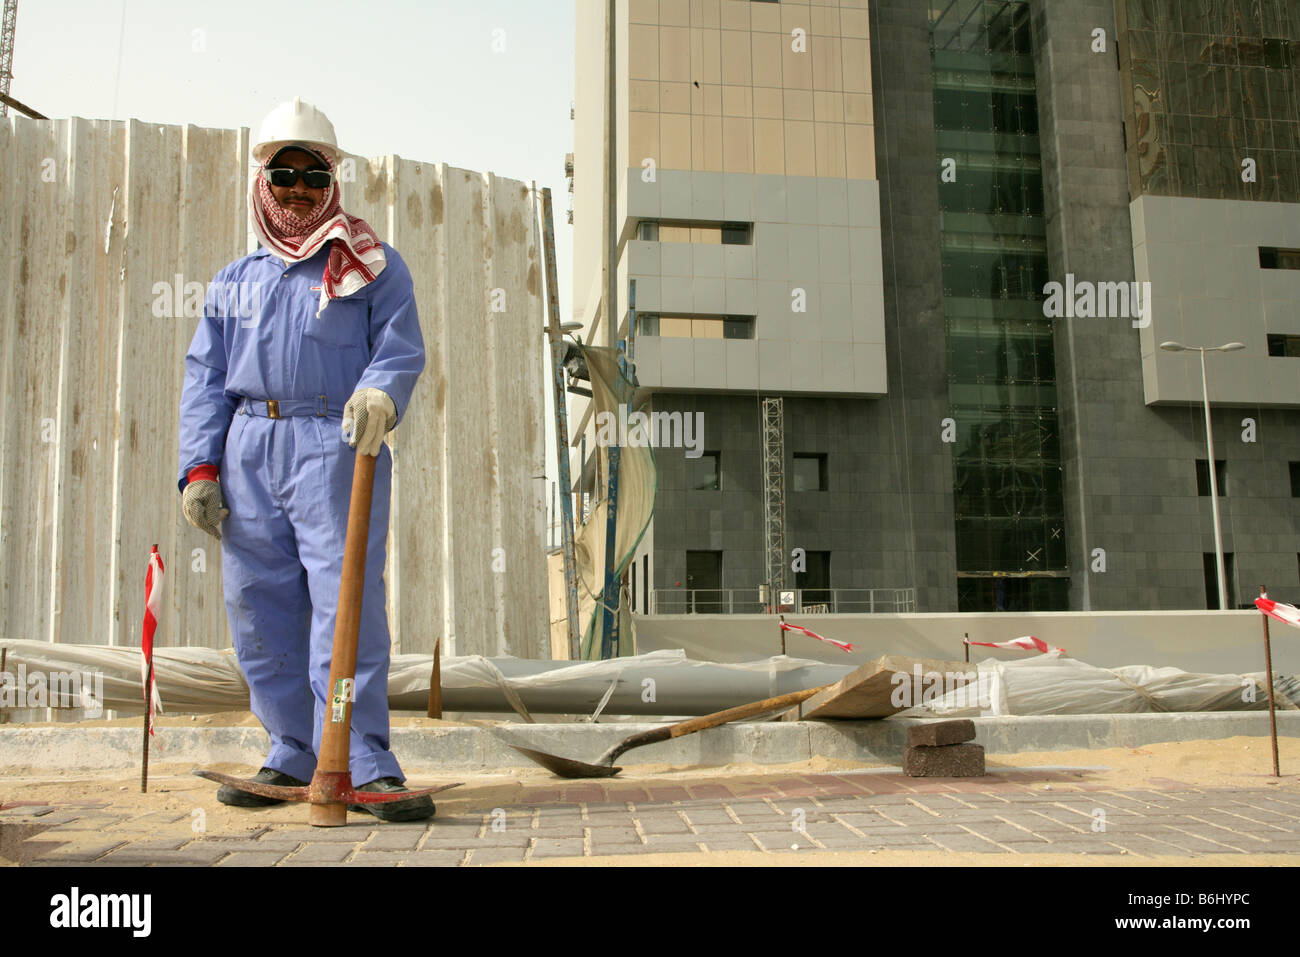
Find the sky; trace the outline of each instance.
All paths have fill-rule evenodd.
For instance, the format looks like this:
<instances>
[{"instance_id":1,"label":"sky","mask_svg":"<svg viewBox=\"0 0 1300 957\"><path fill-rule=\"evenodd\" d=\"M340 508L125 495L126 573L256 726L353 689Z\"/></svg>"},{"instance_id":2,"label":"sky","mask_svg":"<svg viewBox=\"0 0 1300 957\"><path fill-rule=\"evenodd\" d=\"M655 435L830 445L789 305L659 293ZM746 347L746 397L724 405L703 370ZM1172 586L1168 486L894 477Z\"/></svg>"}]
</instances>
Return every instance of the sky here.
<instances>
[{"instance_id":1,"label":"sky","mask_svg":"<svg viewBox=\"0 0 1300 957\"><path fill-rule=\"evenodd\" d=\"M221 128L249 127L254 138L265 114L297 95L321 108L333 122L342 149L363 156L393 154L424 162L438 162L551 187L555 207L558 281L562 320L572 311L571 231L563 157L573 150L574 3L570 0L374 0L365 3L320 0L283 6L250 0L19 0L11 96L45 116L120 119ZM548 426L548 473L556 470Z\"/></svg>"}]
</instances>

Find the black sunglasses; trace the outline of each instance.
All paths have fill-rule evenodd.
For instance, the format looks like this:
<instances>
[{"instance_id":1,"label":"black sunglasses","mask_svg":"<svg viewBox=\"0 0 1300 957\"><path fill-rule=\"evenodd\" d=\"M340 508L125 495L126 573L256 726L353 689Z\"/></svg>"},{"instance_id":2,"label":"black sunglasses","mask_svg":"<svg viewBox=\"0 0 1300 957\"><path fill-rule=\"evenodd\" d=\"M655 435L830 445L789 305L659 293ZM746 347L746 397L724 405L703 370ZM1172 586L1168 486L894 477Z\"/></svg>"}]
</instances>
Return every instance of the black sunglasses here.
<instances>
[{"instance_id":1,"label":"black sunglasses","mask_svg":"<svg viewBox=\"0 0 1300 957\"><path fill-rule=\"evenodd\" d=\"M333 172L329 170L310 169L301 171L291 168L264 169L264 176L270 184L279 187L293 187L301 177L307 187L313 189L326 189L332 184Z\"/></svg>"}]
</instances>

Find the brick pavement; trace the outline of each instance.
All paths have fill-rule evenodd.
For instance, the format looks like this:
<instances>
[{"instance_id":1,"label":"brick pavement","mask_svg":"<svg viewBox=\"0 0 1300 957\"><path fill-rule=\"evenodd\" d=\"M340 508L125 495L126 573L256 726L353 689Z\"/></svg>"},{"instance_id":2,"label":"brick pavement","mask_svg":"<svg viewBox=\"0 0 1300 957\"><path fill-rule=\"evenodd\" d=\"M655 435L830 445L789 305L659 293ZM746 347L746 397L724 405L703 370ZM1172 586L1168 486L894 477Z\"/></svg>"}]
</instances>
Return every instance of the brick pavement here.
<instances>
[{"instance_id":1,"label":"brick pavement","mask_svg":"<svg viewBox=\"0 0 1300 957\"><path fill-rule=\"evenodd\" d=\"M463 866L666 852L704 854L746 849L781 855L873 850L1018 854L1052 853L1197 858L1205 855L1300 854L1300 792L1293 784L1218 789L1162 779L1134 789L1088 783L1076 772L995 773L973 780L913 779L897 774L846 773L722 777L699 782L633 786L617 781L560 782L543 788L523 788L509 807L475 807L471 798L429 823L388 824L354 813L345 828L315 829L302 824L271 823L240 832L188 834L184 812L115 810L111 802L4 807L0 812L0 858L31 866Z\"/></svg>"}]
</instances>

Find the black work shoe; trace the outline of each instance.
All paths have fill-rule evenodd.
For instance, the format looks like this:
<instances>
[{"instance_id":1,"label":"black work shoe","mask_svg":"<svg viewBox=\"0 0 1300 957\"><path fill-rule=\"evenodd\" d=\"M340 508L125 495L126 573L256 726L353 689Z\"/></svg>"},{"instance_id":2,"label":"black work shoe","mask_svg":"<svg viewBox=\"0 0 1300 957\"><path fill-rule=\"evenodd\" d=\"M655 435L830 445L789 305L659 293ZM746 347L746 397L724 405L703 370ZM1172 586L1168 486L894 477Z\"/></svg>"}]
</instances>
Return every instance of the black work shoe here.
<instances>
[{"instance_id":1,"label":"black work shoe","mask_svg":"<svg viewBox=\"0 0 1300 957\"><path fill-rule=\"evenodd\" d=\"M351 804L347 807L350 811L370 813L384 821L410 821L421 820L433 817L437 811L430 796L426 794L407 799L382 803ZM356 788L359 791L382 793L403 793L408 791L396 777L383 777Z\"/></svg>"},{"instance_id":2,"label":"black work shoe","mask_svg":"<svg viewBox=\"0 0 1300 957\"><path fill-rule=\"evenodd\" d=\"M223 785L217 792L218 801L227 805L239 807L261 807L282 804L283 800L264 796L241 790L230 785ZM263 784L292 787L304 787L307 783L275 770L263 766L251 780Z\"/></svg>"}]
</instances>

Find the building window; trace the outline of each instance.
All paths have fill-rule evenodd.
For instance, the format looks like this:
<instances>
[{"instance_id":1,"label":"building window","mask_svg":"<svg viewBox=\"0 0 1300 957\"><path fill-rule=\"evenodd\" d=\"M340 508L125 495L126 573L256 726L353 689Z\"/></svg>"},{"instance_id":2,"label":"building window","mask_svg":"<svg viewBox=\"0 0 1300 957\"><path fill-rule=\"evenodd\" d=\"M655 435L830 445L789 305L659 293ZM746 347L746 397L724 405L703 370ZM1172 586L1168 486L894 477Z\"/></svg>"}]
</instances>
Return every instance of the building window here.
<instances>
[{"instance_id":1,"label":"building window","mask_svg":"<svg viewBox=\"0 0 1300 957\"><path fill-rule=\"evenodd\" d=\"M830 605L832 601L830 589L830 561L831 553L826 551L809 551L805 553L806 563L806 570L795 574L795 587L801 591L800 602L805 609L810 605Z\"/></svg>"},{"instance_id":2,"label":"building window","mask_svg":"<svg viewBox=\"0 0 1300 957\"><path fill-rule=\"evenodd\" d=\"M1269 356L1280 357L1300 358L1300 336L1282 335L1270 335L1267 338L1268 352Z\"/></svg>"},{"instance_id":3,"label":"building window","mask_svg":"<svg viewBox=\"0 0 1300 957\"><path fill-rule=\"evenodd\" d=\"M697 458L687 458L687 467L690 474L689 481L689 488L693 490L720 490L720 452L705 452Z\"/></svg>"},{"instance_id":4,"label":"building window","mask_svg":"<svg viewBox=\"0 0 1300 957\"><path fill-rule=\"evenodd\" d=\"M1198 496L1208 497L1211 493L1210 482L1207 460L1196 459L1197 491ZM1227 497L1226 470L1226 460L1215 460L1215 482L1217 486L1217 494L1221 497Z\"/></svg>"},{"instance_id":5,"label":"building window","mask_svg":"<svg viewBox=\"0 0 1300 957\"><path fill-rule=\"evenodd\" d=\"M1260 267L1266 269L1283 269L1300 270L1300 249L1287 249L1275 247L1259 247L1259 257Z\"/></svg>"},{"instance_id":6,"label":"building window","mask_svg":"<svg viewBox=\"0 0 1300 957\"><path fill-rule=\"evenodd\" d=\"M796 492L811 491L828 491L827 458L826 453L794 453L793 460L792 490Z\"/></svg>"},{"instance_id":7,"label":"building window","mask_svg":"<svg viewBox=\"0 0 1300 957\"><path fill-rule=\"evenodd\" d=\"M1300 462L1294 461L1289 463L1291 494L1292 497L1300 497Z\"/></svg>"},{"instance_id":8,"label":"building window","mask_svg":"<svg viewBox=\"0 0 1300 957\"><path fill-rule=\"evenodd\" d=\"M1207 610L1220 610L1216 555L1212 553L1203 553L1203 562ZM1228 609L1234 608L1236 604L1234 581L1234 553L1224 553L1225 582L1228 600Z\"/></svg>"},{"instance_id":9,"label":"building window","mask_svg":"<svg viewBox=\"0 0 1300 957\"><path fill-rule=\"evenodd\" d=\"M638 314L637 330L639 335L673 338L716 339L753 339L755 318L751 316L709 316L678 314L646 314Z\"/></svg>"},{"instance_id":10,"label":"building window","mask_svg":"<svg viewBox=\"0 0 1300 957\"><path fill-rule=\"evenodd\" d=\"M638 229L638 239L643 241L708 244L752 245L752 224L736 222L671 220L641 220Z\"/></svg>"}]
</instances>

